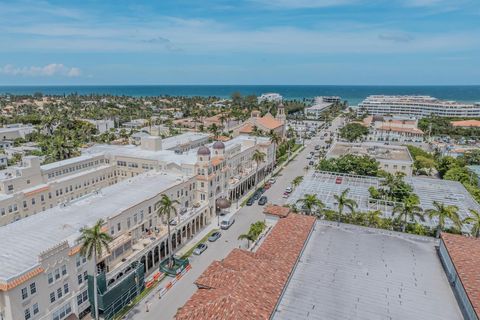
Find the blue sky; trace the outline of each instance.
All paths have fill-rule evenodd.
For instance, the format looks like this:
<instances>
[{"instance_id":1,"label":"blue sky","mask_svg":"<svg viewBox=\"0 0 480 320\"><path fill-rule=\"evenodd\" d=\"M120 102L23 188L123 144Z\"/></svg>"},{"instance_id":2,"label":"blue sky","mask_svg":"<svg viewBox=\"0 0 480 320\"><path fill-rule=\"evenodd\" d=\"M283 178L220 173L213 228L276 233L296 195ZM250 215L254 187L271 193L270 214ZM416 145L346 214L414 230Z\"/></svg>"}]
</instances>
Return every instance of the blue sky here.
<instances>
[{"instance_id":1,"label":"blue sky","mask_svg":"<svg viewBox=\"0 0 480 320\"><path fill-rule=\"evenodd\" d=\"M475 0L194 0L118 1L106 0L62 1L44 0L10 1L0 0L0 85L59 84L329 84L480 84L480 0Z\"/></svg>"}]
</instances>

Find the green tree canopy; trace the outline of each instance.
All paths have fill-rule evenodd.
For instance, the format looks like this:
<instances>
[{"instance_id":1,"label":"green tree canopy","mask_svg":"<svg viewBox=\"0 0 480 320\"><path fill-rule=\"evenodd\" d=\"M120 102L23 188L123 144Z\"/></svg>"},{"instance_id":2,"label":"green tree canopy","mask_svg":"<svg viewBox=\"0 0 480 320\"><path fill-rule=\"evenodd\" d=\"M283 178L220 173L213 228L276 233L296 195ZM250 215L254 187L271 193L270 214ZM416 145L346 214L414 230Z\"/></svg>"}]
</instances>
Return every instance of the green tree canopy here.
<instances>
[{"instance_id":1,"label":"green tree canopy","mask_svg":"<svg viewBox=\"0 0 480 320\"><path fill-rule=\"evenodd\" d=\"M379 172L379 163L374 159L368 156L360 156L348 154L342 156L338 158L322 159L317 166L317 170L361 175L372 176L378 176Z\"/></svg>"},{"instance_id":2,"label":"green tree canopy","mask_svg":"<svg viewBox=\"0 0 480 320\"><path fill-rule=\"evenodd\" d=\"M350 142L354 142L367 135L369 131L369 129L363 125L359 123L349 123L340 129L340 137Z\"/></svg>"}]
</instances>

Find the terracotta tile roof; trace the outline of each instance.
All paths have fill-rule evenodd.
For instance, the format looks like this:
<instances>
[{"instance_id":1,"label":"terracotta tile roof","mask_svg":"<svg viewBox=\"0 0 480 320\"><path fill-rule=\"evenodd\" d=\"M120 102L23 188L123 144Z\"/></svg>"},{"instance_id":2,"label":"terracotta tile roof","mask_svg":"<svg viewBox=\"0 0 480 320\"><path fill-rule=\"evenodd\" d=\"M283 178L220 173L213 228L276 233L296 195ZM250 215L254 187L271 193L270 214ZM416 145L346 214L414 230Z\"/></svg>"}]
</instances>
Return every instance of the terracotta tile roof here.
<instances>
[{"instance_id":1,"label":"terracotta tile roof","mask_svg":"<svg viewBox=\"0 0 480 320\"><path fill-rule=\"evenodd\" d=\"M480 239L466 237L464 236L446 233L442 233L441 237L445 245L449 255L454 265L458 275L470 301L477 315L480 316Z\"/></svg>"},{"instance_id":2,"label":"terracotta tile roof","mask_svg":"<svg viewBox=\"0 0 480 320\"><path fill-rule=\"evenodd\" d=\"M217 140L220 141L225 142L231 140L231 138L223 135L221 135L217 137Z\"/></svg>"},{"instance_id":3,"label":"terracotta tile roof","mask_svg":"<svg viewBox=\"0 0 480 320\"><path fill-rule=\"evenodd\" d=\"M282 122L276 119L271 116L270 117L266 116L260 118L256 118L256 122L260 125L268 129L274 129L279 127L283 125Z\"/></svg>"},{"instance_id":4,"label":"terracotta tile roof","mask_svg":"<svg viewBox=\"0 0 480 320\"><path fill-rule=\"evenodd\" d=\"M211 164L214 166L218 165L222 163L224 159L223 157L215 157L211 160Z\"/></svg>"},{"instance_id":5,"label":"terracotta tile roof","mask_svg":"<svg viewBox=\"0 0 480 320\"><path fill-rule=\"evenodd\" d=\"M19 285L33 278L44 271L43 267L38 267L34 269L13 280L8 282L9 283L1 283L0 286L0 291L7 291L18 286Z\"/></svg>"},{"instance_id":6,"label":"terracotta tile roof","mask_svg":"<svg viewBox=\"0 0 480 320\"><path fill-rule=\"evenodd\" d=\"M417 128L412 128L395 126L395 125L384 124L377 129L380 130L387 131L400 132L404 132L418 134L423 134L423 131Z\"/></svg>"},{"instance_id":7,"label":"terracotta tile roof","mask_svg":"<svg viewBox=\"0 0 480 320\"><path fill-rule=\"evenodd\" d=\"M452 126L457 127L480 127L480 121L478 120L465 120L461 121L453 121L451 122Z\"/></svg>"},{"instance_id":8,"label":"terracotta tile roof","mask_svg":"<svg viewBox=\"0 0 480 320\"><path fill-rule=\"evenodd\" d=\"M178 320L204 320L208 319L223 320L254 320L269 319L292 271L315 222L315 217L299 215L291 213L286 218L280 219L267 237L255 253L235 248L224 260L213 262L195 282L199 288L183 307L179 309L175 317Z\"/></svg>"},{"instance_id":9,"label":"terracotta tile roof","mask_svg":"<svg viewBox=\"0 0 480 320\"><path fill-rule=\"evenodd\" d=\"M270 205L266 206L263 212L266 214L275 215L282 218L287 217L290 211L291 210L287 207L284 207L276 205Z\"/></svg>"},{"instance_id":10,"label":"terracotta tile roof","mask_svg":"<svg viewBox=\"0 0 480 320\"><path fill-rule=\"evenodd\" d=\"M239 132L242 133L252 133L253 131L253 127L250 123L246 123L240 128Z\"/></svg>"}]
</instances>

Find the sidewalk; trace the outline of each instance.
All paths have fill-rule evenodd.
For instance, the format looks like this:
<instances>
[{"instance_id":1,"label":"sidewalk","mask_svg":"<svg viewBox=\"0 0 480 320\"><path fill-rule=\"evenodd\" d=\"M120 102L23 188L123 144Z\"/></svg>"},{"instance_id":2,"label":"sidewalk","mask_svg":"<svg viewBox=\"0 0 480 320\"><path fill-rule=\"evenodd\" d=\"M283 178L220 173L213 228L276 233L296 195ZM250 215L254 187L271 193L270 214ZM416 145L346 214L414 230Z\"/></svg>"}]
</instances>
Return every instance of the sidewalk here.
<instances>
[{"instance_id":1,"label":"sidewalk","mask_svg":"<svg viewBox=\"0 0 480 320\"><path fill-rule=\"evenodd\" d=\"M180 257L182 256L190 250L197 245L198 242L202 240L205 236L215 229L220 229L220 226L218 225L218 219L215 215L215 220L217 220L217 221L212 220L210 224L203 229L203 230L196 234L193 238L189 240L187 244L177 251L175 255ZM230 213L233 217L241 208L240 204L236 209L236 205L232 203L229 210L229 215ZM243 201L249 194L246 194L245 196L240 199L239 200L239 201Z\"/></svg>"}]
</instances>

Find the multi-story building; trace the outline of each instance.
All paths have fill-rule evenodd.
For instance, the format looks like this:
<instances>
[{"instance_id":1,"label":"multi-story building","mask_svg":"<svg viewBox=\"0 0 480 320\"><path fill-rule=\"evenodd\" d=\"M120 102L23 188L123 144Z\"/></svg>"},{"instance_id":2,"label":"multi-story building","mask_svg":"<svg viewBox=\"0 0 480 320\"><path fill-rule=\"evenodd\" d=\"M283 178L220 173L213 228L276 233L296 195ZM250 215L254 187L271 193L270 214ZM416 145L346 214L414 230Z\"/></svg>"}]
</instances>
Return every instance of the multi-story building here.
<instances>
[{"instance_id":1,"label":"multi-story building","mask_svg":"<svg viewBox=\"0 0 480 320\"><path fill-rule=\"evenodd\" d=\"M16 217L25 219L0 227L0 241L2 245L0 264L0 315L2 320L33 319L64 319L73 313L78 318L89 312L92 275L94 269L99 270L99 308L108 319L138 294L144 286L144 279L154 273L170 251L166 234L166 224L171 222L156 216L156 204L164 193L178 202L176 222L173 230L171 250L175 251L211 221L216 214L216 200L225 197L236 200L254 187L257 175L260 180L272 169L275 159L272 145L267 137L240 136L225 143L217 142L198 147L193 143L188 151L184 137L178 136L176 145L159 137L145 137L140 146L98 145L83 151L82 156L41 166L37 157L26 157L21 167L8 169L0 183L1 205L5 210L3 224L16 220ZM79 254L79 237L81 228L93 225L99 218L104 220L104 228L114 239L109 245L111 253L104 253L95 266ZM257 165L251 158L256 149L266 153L265 160Z\"/></svg>"},{"instance_id":2,"label":"multi-story building","mask_svg":"<svg viewBox=\"0 0 480 320\"><path fill-rule=\"evenodd\" d=\"M65 203L109 185L116 183L118 179L115 169L102 154L95 155L85 155L78 157L45 165L40 165L40 159L35 156L28 156L23 158L21 166L12 166L0 172L0 225L4 225L29 216L61 204Z\"/></svg>"},{"instance_id":3,"label":"multi-story building","mask_svg":"<svg viewBox=\"0 0 480 320\"><path fill-rule=\"evenodd\" d=\"M21 166L10 167L0 172L0 225L4 225L78 198L120 181L154 169L191 175L198 174L198 168L203 166L208 174L208 179L209 185L205 187L205 199L209 198L213 212L215 199L221 195L235 197L228 189L238 185L235 195L241 196L253 186L252 182L247 185L245 181L253 181L256 170L256 163L251 159L254 151L258 149L266 154L266 160L259 164L259 176L263 176L272 169L274 161L273 147L268 138L240 136L225 143L210 144L205 147L200 147L209 140L206 134L190 133L165 139L149 136L144 138L140 146L97 145L85 150L81 156L45 165L40 165L40 158L32 156L24 157ZM209 151L212 155L199 157L196 153Z\"/></svg>"},{"instance_id":4,"label":"multi-story building","mask_svg":"<svg viewBox=\"0 0 480 320\"><path fill-rule=\"evenodd\" d=\"M368 156L374 158L379 164L379 169L383 170L392 174L394 174L398 172L403 173L407 176L411 176L413 168L413 160L407 147L403 146L390 145L386 145L378 143L373 143L369 142L359 143L335 142L328 151L326 155L327 159L340 157L346 155Z\"/></svg>"},{"instance_id":5,"label":"multi-story building","mask_svg":"<svg viewBox=\"0 0 480 320\"><path fill-rule=\"evenodd\" d=\"M62 206L58 206L23 220L0 228L0 240L2 244L2 257L0 261L0 313L5 320L34 319L46 319L61 320L74 313L79 318L88 311L90 303L88 298L92 291L88 284L95 268L99 271L99 306L102 313L108 318L129 302L144 287L144 278L159 270L159 263L166 258L170 251L167 236L166 220L156 216L156 204L164 193L179 202L176 226L172 228L172 241L171 250L175 251L205 226L211 219L206 202L198 200L195 177L159 171L150 172L124 181ZM93 262L80 255L79 237L81 228L93 225L99 218L104 220L103 229L114 238L109 244L110 252L105 251L94 267Z\"/></svg>"},{"instance_id":6,"label":"multi-story building","mask_svg":"<svg viewBox=\"0 0 480 320\"><path fill-rule=\"evenodd\" d=\"M428 96L395 96L373 95L368 97L358 105L358 111L367 113L373 115L398 115L413 116L419 118L431 116L433 115L443 117L480 117L480 103L471 104L452 101L447 101Z\"/></svg>"},{"instance_id":7,"label":"multi-story building","mask_svg":"<svg viewBox=\"0 0 480 320\"><path fill-rule=\"evenodd\" d=\"M84 120L95 126L95 127L99 133L103 133L115 128L115 122L112 120L107 120L109 119L104 120L86 119Z\"/></svg>"},{"instance_id":8,"label":"multi-story building","mask_svg":"<svg viewBox=\"0 0 480 320\"><path fill-rule=\"evenodd\" d=\"M392 117L375 115L366 117L363 121L363 124L369 128L369 133L367 137L367 141L387 141L410 142L423 142L424 132L418 128L418 120L414 119L396 116Z\"/></svg>"},{"instance_id":9,"label":"multi-story building","mask_svg":"<svg viewBox=\"0 0 480 320\"><path fill-rule=\"evenodd\" d=\"M283 100L283 96L277 93L265 93L258 97L257 100L260 103L265 101L270 102L282 102Z\"/></svg>"},{"instance_id":10,"label":"multi-story building","mask_svg":"<svg viewBox=\"0 0 480 320\"><path fill-rule=\"evenodd\" d=\"M25 138L26 135L31 133L34 131L34 127L30 125L16 124L11 124L1 128L0 129L0 140L14 140L18 138Z\"/></svg>"},{"instance_id":11,"label":"multi-story building","mask_svg":"<svg viewBox=\"0 0 480 320\"><path fill-rule=\"evenodd\" d=\"M341 102L341 98L336 96L321 96L319 97L315 97L313 105L311 107L305 108L304 112L306 117L313 119L319 119L322 113L336 103L340 103Z\"/></svg>"}]
</instances>

